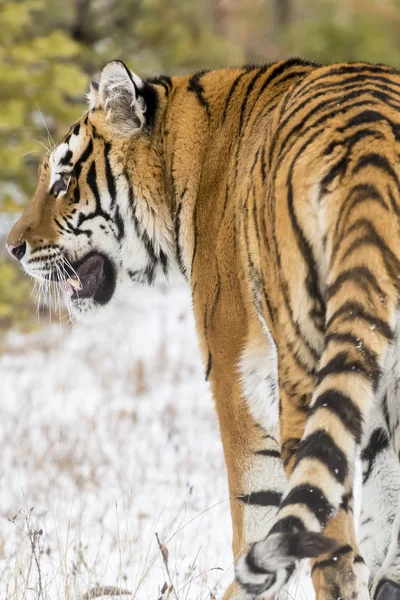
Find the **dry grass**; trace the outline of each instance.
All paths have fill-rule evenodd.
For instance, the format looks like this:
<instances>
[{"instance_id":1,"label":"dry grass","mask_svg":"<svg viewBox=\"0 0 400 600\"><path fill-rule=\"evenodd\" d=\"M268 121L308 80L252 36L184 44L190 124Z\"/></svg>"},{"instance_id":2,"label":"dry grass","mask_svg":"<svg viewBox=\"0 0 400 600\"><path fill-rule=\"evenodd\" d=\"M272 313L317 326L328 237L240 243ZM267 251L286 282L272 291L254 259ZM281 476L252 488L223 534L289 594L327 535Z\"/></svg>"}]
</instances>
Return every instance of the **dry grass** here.
<instances>
[{"instance_id":1,"label":"dry grass","mask_svg":"<svg viewBox=\"0 0 400 600\"><path fill-rule=\"evenodd\" d=\"M100 596L161 600L208 599L229 583L232 573L229 545L229 517L224 465L213 406L205 385L189 311L190 300L185 291L175 289L169 296L153 290L134 300L126 320L90 330L78 327L71 329L56 326L29 335L11 334L6 341L6 352L0 359L4 401L0 401L0 433L4 469L0 476L0 600L82 600Z\"/></svg>"}]
</instances>

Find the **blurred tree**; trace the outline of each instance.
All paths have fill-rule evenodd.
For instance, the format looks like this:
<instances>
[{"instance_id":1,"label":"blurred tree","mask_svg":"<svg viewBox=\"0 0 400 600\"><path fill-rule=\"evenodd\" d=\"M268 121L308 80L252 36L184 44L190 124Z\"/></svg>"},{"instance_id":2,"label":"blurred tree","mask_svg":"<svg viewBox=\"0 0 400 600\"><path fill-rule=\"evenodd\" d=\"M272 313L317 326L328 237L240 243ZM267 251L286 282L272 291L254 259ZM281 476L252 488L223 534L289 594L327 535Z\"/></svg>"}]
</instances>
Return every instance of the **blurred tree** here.
<instances>
[{"instance_id":1,"label":"blurred tree","mask_svg":"<svg viewBox=\"0 0 400 600\"><path fill-rule=\"evenodd\" d=\"M62 128L80 113L83 107L77 107L75 103L86 87L86 78L76 62L80 46L60 28L52 28L48 17L42 25L42 19L50 3L46 0L2 1L0 3L0 21L2 25L2 43L0 49L0 77L2 84L0 91L0 100L2 108L0 116L0 209L17 208L31 191L35 180L35 174L26 166L38 161L30 160L31 154L41 151L40 145L48 146L52 144L51 137L45 132L44 115L52 115L48 122L52 130L57 131L53 123Z\"/></svg>"},{"instance_id":2,"label":"blurred tree","mask_svg":"<svg viewBox=\"0 0 400 600\"><path fill-rule=\"evenodd\" d=\"M0 210L19 208L34 187L40 146L52 146L52 137L56 140L71 122L84 110L84 96L88 83L88 77L97 72L106 61L112 58L122 58L143 74L210 67L228 62L233 53L229 44L213 33L211 16L205 13L201 2L187 3L179 0L46 0L0 0L0 21L2 25L2 38L0 50L1 105L0 128ZM242 56L236 55L234 59L240 60Z\"/></svg>"},{"instance_id":3,"label":"blurred tree","mask_svg":"<svg viewBox=\"0 0 400 600\"><path fill-rule=\"evenodd\" d=\"M104 63L113 58L121 58L142 76L165 72L170 74L245 62L260 63L295 55L307 57L323 63L359 59L398 65L400 61L400 40L398 33L400 18L400 0L250 0L74 0L0 0L0 22L2 26L0 53L0 216L2 211L20 211L35 186L38 161L44 150L60 138L68 126L85 108L84 94L90 78L96 77ZM0 304L5 296L4 289L0 287ZM0 282L4 268L4 261L0 266Z\"/></svg>"},{"instance_id":4,"label":"blurred tree","mask_svg":"<svg viewBox=\"0 0 400 600\"><path fill-rule=\"evenodd\" d=\"M279 29L287 28L291 19L293 4L293 0L275 0L275 4L276 22Z\"/></svg>"},{"instance_id":5,"label":"blurred tree","mask_svg":"<svg viewBox=\"0 0 400 600\"><path fill-rule=\"evenodd\" d=\"M285 53L305 56L318 62L327 63L338 61L352 61L361 60L398 66L400 62L400 43L398 32L400 21L400 3L396 0L354 0L350 2L346 0L299 0L296 4L292 22L286 29L283 45Z\"/></svg>"}]
</instances>

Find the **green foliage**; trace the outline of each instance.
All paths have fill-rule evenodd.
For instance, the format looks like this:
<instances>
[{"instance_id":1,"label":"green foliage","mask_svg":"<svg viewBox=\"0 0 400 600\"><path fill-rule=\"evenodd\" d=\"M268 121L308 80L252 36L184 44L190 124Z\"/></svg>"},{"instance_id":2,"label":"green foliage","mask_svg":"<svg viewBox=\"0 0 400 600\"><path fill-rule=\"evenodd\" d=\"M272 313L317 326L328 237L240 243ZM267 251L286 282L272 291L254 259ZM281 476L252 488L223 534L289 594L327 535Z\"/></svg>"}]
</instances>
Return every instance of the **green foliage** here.
<instances>
[{"instance_id":1,"label":"green foliage","mask_svg":"<svg viewBox=\"0 0 400 600\"><path fill-rule=\"evenodd\" d=\"M87 80L76 60L79 53L79 46L66 32L59 29L52 30L49 26L37 24L45 13L48 4L48 0L0 1L0 21L2 25L2 45L0 49L0 79L2 83L0 91L1 112L0 121L0 209L10 206L12 200L16 203L23 202L34 186L38 160L28 160L32 153L40 154L42 149L40 144L49 145L51 141L46 134L42 115L50 115L59 128L63 128L82 111L82 105L78 107L71 102L71 98L79 98L85 90Z\"/></svg>"},{"instance_id":2,"label":"green foliage","mask_svg":"<svg viewBox=\"0 0 400 600\"><path fill-rule=\"evenodd\" d=\"M332 62L361 60L398 66L400 62L400 43L398 32L400 13L397 2L386 2L387 11L379 11L380 2L370 2L360 3L353 8L350 3L341 3L336 0L307 0L302 12L284 34L284 44L294 54L307 57L321 63L328 64Z\"/></svg>"},{"instance_id":3,"label":"green foliage","mask_svg":"<svg viewBox=\"0 0 400 600\"><path fill-rule=\"evenodd\" d=\"M0 21L2 25L2 37L0 49L0 100L2 109L0 116L0 211L25 201L34 188L39 157L43 152L42 146L52 146L51 136L58 139L68 126L85 108L84 94L88 87L88 81L110 58L121 57L142 74L225 64L230 58L230 45L213 34L211 20L207 16L202 2L183 2L179 0L69 0L0 0Z\"/></svg>"},{"instance_id":4,"label":"green foliage","mask_svg":"<svg viewBox=\"0 0 400 600\"><path fill-rule=\"evenodd\" d=\"M400 65L400 39L397 32L400 19L400 0L284 0L186 0L0 0L1 41L0 46L0 212L20 212L35 187L38 162L46 147L52 146L85 108L85 94L90 79L96 78L103 65L112 58L121 58L142 76L164 73L170 74L247 62L262 62L295 55L303 56L325 63L341 60L364 60ZM28 313L27 289L11 265L0 260L0 325L23 320Z\"/></svg>"}]
</instances>

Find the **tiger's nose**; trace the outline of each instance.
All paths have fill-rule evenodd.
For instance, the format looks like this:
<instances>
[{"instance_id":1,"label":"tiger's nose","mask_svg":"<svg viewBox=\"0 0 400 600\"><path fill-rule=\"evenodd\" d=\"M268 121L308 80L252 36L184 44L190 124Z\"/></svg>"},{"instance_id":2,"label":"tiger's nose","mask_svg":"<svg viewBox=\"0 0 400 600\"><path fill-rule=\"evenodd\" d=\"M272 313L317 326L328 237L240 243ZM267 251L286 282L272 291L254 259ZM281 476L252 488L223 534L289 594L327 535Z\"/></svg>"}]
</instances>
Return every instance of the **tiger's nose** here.
<instances>
[{"instance_id":1,"label":"tiger's nose","mask_svg":"<svg viewBox=\"0 0 400 600\"><path fill-rule=\"evenodd\" d=\"M10 255L19 260L21 260L25 254L26 252L26 242L21 243L23 244L15 245L11 244L7 244L7 249L10 254Z\"/></svg>"}]
</instances>

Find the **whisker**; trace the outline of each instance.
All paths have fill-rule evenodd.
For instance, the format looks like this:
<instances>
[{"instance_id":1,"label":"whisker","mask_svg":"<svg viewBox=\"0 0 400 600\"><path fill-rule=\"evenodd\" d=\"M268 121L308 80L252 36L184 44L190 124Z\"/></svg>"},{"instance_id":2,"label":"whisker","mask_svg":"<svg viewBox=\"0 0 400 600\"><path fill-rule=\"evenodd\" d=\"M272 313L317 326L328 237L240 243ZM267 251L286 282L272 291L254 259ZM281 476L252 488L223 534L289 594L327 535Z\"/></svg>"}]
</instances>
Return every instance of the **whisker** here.
<instances>
[{"instance_id":1,"label":"whisker","mask_svg":"<svg viewBox=\"0 0 400 600\"><path fill-rule=\"evenodd\" d=\"M44 125L48 135L48 137L50 140L48 139L53 145L51 149L55 147L56 143L55 145L54 139L53 139L46 123L43 115L42 112L39 107L37 103L36 106L39 112ZM50 148L49 149L50 151Z\"/></svg>"}]
</instances>

